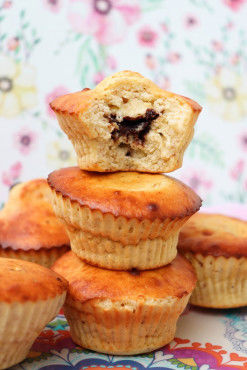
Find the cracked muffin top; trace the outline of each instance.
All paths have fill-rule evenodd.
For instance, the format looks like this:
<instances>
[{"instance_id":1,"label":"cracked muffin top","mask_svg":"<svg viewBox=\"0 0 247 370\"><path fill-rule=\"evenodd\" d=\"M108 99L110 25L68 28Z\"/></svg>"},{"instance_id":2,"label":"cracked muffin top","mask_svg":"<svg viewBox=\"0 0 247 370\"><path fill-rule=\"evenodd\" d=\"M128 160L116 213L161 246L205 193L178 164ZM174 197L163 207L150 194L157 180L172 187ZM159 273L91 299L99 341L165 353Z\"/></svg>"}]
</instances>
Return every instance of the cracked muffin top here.
<instances>
[{"instance_id":1,"label":"cracked muffin top","mask_svg":"<svg viewBox=\"0 0 247 370\"><path fill-rule=\"evenodd\" d=\"M76 202L80 205L89 207L92 210L98 210L104 213L109 213L117 217L122 216L128 218L136 218L140 220L146 219L153 220L158 219L162 220L168 218L183 218L191 215L197 211L201 205L201 200L192 189L174 178L158 174L148 174L133 172L103 173L89 172L81 170L77 167L72 167L53 171L48 178L48 183L53 190L64 197L69 198L71 202Z\"/></svg>"},{"instance_id":2,"label":"cracked muffin top","mask_svg":"<svg viewBox=\"0 0 247 370\"><path fill-rule=\"evenodd\" d=\"M49 202L50 189L45 179L36 179L16 185L12 188L10 192L9 198L3 209L0 213L0 248L10 248L14 250L22 250L26 251L33 250L39 250L42 248L48 249L56 247L62 247L70 245L69 239L62 223L57 219Z\"/></svg>"},{"instance_id":3,"label":"cracked muffin top","mask_svg":"<svg viewBox=\"0 0 247 370\"><path fill-rule=\"evenodd\" d=\"M23 303L29 301L45 300L62 294L67 290L67 283L65 279L53 271L37 264L21 260L5 258L0 258L0 302L12 303L13 302L19 302Z\"/></svg>"},{"instance_id":4,"label":"cracked muffin top","mask_svg":"<svg viewBox=\"0 0 247 370\"><path fill-rule=\"evenodd\" d=\"M164 298L173 297L181 298L186 295L192 292L196 282L196 277L192 266L185 258L179 255L168 266L147 271L118 271L102 269L86 264L71 251L56 261L52 269L65 278L69 283L69 294L73 299L77 299L82 303L90 300L101 299L111 299L115 300L128 299L141 299L156 298L160 299Z\"/></svg>"},{"instance_id":5,"label":"cracked muffin top","mask_svg":"<svg viewBox=\"0 0 247 370\"><path fill-rule=\"evenodd\" d=\"M247 222L239 219L226 216L219 214L210 214L198 213L191 217L187 223L183 227L180 233L178 248L182 253L191 252L197 254L229 257L234 257L239 258L243 256L247 257Z\"/></svg>"}]
</instances>

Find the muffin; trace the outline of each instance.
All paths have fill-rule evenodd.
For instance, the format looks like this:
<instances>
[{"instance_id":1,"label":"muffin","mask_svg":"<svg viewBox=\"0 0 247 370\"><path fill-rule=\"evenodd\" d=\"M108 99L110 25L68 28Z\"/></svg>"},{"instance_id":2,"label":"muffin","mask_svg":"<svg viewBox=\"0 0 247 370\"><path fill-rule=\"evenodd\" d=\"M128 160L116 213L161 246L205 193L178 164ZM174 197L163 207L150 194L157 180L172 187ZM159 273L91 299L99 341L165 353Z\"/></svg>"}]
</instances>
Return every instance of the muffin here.
<instances>
[{"instance_id":1,"label":"muffin","mask_svg":"<svg viewBox=\"0 0 247 370\"><path fill-rule=\"evenodd\" d=\"M200 198L187 186L171 177L157 174L148 174L132 172L107 174L82 171L77 166L53 171L48 178L48 182L52 190L52 201L56 215L65 223L70 239L72 250L81 258L91 264L104 268L124 270L135 268L143 270L159 267L169 263L175 258L177 251L178 234L180 229L190 216L198 210L201 204Z\"/></svg>"},{"instance_id":2,"label":"muffin","mask_svg":"<svg viewBox=\"0 0 247 370\"><path fill-rule=\"evenodd\" d=\"M67 288L67 282L61 277L53 271L42 266L30 262L19 260L4 258L0 258L0 361L0 368L3 369L11 366L25 359L35 339L43 329L47 323L55 317L58 313L65 300Z\"/></svg>"},{"instance_id":3,"label":"muffin","mask_svg":"<svg viewBox=\"0 0 247 370\"><path fill-rule=\"evenodd\" d=\"M178 249L185 257L189 259L195 269L198 280L196 287L191 297L191 303L198 306L216 308L230 308L243 306L247 306L247 222L237 219L218 214L205 214L201 213L193 216L182 229L179 239Z\"/></svg>"},{"instance_id":4,"label":"muffin","mask_svg":"<svg viewBox=\"0 0 247 370\"><path fill-rule=\"evenodd\" d=\"M71 251L67 253L54 263L53 269L64 277L69 283L68 295L64 307L64 312L70 326L71 335L74 342L83 347L96 351L110 354L127 355L142 353L154 350L168 343L174 338L177 320L187 304L188 300L196 282L195 274L191 265L185 258L178 256L170 265L155 270L145 271L119 271L100 269L85 263Z\"/></svg>"},{"instance_id":5,"label":"muffin","mask_svg":"<svg viewBox=\"0 0 247 370\"><path fill-rule=\"evenodd\" d=\"M53 264L56 259L70 249L68 236L62 223L57 219L49 202L50 190L46 180L44 179L35 179L15 186L11 189L9 199L5 206L0 213L0 257L21 259L37 263L49 267Z\"/></svg>"},{"instance_id":6,"label":"muffin","mask_svg":"<svg viewBox=\"0 0 247 370\"><path fill-rule=\"evenodd\" d=\"M77 156L78 166L82 169L90 171L106 172L119 171L136 171L156 173L173 171L181 167L184 152L193 136L195 123L202 108L195 102L188 98L165 91L138 73L127 71L121 71L105 79L92 90L86 89L72 94L68 94L57 98L51 102L51 107L56 114L62 130L67 134L75 149Z\"/></svg>"}]
</instances>

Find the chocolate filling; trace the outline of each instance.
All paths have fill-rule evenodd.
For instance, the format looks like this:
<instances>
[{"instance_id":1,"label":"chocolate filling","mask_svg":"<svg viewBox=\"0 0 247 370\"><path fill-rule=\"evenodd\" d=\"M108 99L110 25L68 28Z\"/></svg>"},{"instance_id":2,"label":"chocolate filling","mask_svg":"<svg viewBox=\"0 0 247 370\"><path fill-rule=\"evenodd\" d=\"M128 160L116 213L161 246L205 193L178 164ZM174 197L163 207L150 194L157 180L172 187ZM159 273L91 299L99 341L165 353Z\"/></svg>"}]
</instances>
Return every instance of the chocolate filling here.
<instances>
[{"instance_id":1,"label":"chocolate filling","mask_svg":"<svg viewBox=\"0 0 247 370\"><path fill-rule=\"evenodd\" d=\"M117 124L119 128L115 128L110 135L115 142L119 137L124 136L128 139L132 137L135 142L143 144L145 140L145 136L147 135L150 130L152 121L156 119L160 115L152 109L147 109L145 115L143 116L132 117L126 116L120 121L117 119L116 114L111 114L109 119L112 124L113 122Z\"/></svg>"}]
</instances>

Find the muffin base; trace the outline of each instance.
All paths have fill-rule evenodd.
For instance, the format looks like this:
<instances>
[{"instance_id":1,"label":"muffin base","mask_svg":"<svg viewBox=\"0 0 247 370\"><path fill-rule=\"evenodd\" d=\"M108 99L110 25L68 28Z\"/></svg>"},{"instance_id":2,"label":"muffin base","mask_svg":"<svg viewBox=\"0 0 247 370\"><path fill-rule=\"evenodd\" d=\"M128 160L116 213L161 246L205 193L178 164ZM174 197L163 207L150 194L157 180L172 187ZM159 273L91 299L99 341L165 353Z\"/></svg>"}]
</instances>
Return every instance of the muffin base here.
<instances>
[{"instance_id":1,"label":"muffin base","mask_svg":"<svg viewBox=\"0 0 247 370\"><path fill-rule=\"evenodd\" d=\"M14 250L10 248L8 248L4 249L0 247L0 257L8 258L25 260L31 262L39 264L45 267L49 268L53 265L56 260L69 250L69 247L65 246L61 247L55 247L50 249L46 249L32 250L25 251L18 249L20 250Z\"/></svg>"},{"instance_id":2,"label":"muffin base","mask_svg":"<svg viewBox=\"0 0 247 370\"><path fill-rule=\"evenodd\" d=\"M15 302L10 304L3 302L0 303L0 316L1 320L0 331L0 345L1 349L0 354L0 368L2 369L7 368L24 360L28 353L33 343L46 324L56 316L64 302L66 295L65 291L62 295L43 301L21 303Z\"/></svg>"},{"instance_id":3,"label":"muffin base","mask_svg":"<svg viewBox=\"0 0 247 370\"><path fill-rule=\"evenodd\" d=\"M167 265L176 257L177 252L178 232L174 233L166 240L160 238L143 240L136 245L122 245L122 244L100 236L95 236L90 233L69 227L67 230L71 243L71 248L75 254L86 262L90 264L109 269L118 270L127 270L135 268L141 270L151 269Z\"/></svg>"},{"instance_id":4,"label":"muffin base","mask_svg":"<svg viewBox=\"0 0 247 370\"><path fill-rule=\"evenodd\" d=\"M116 217L112 214L108 213L103 213L97 210L91 210L89 207L81 205L77 202L64 197L59 193L52 189L52 196L51 200L53 205L54 210L58 218L66 224L82 231L91 233L96 236L101 236L110 240L122 243L124 245L136 245L142 240L153 239L158 238L167 239L174 233L179 231L185 222L189 219L191 215L180 218L167 218L164 220L157 219L153 220L146 219L140 220L133 218L128 219L122 216Z\"/></svg>"},{"instance_id":5,"label":"muffin base","mask_svg":"<svg viewBox=\"0 0 247 370\"><path fill-rule=\"evenodd\" d=\"M117 355L133 355L152 351L165 345L171 341L174 337L178 318L183 311L188 301L190 294L180 298L169 297L165 299L148 299L141 301L127 300L122 302L107 300L98 301L93 304L89 302L82 304L77 301L68 300L64 307L64 312L70 326L71 335L74 342L83 347L99 352Z\"/></svg>"},{"instance_id":6,"label":"muffin base","mask_svg":"<svg viewBox=\"0 0 247 370\"><path fill-rule=\"evenodd\" d=\"M247 305L247 257L237 258L233 257L227 258L222 256L218 257L210 256L204 256L200 254L186 253L185 256L192 264L195 270L198 280L196 287L191 296L190 303L197 306L212 308L233 308Z\"/></svg>"}]
</instances>

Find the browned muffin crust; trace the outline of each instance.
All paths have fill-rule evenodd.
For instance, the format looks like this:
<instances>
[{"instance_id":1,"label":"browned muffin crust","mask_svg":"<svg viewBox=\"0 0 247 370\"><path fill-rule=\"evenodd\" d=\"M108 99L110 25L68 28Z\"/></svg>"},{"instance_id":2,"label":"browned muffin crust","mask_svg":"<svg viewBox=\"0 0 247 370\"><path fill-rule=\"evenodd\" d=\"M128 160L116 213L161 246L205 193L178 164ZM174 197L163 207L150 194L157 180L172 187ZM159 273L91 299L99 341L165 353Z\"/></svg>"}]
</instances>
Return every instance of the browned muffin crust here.
<instances>
[{"instance_id":1,"label":"browned muffin crust","mask_svg":"<svg viewBox=\"0 0 247 370\"><path fill-rule=\"evenodd\" d=\"M77 167L69 167L52 172L48 177L48 183L52 189L59 193L64 197L68 197L71 202L76 202L80 205L89 207L92 210L98 210L104 213L109 213L114 215L115 217L136 218L140 220L146 219L153 220L158 219L163 220L166 218L183 218L191 215L197 211L201 205L201 200L192 189L181 182L171 177L157 174L147 174L134 172L102 173L88 172L81 170Z\"/></svg>"},{"instance_id":2,"label":"browned muffin crust","mask_svg":"<svg viewBox=\"0 0 247 370\"><path fill-rule=\"evenodd\" d=\"M65 279L53 271L37 264L25 261L5 258L0 258L0 302L12 303L13 302L20 302L44 300L60 295L67 290L67 283Z\"/></svg>"},{"instance_id":3,"label":"browned muffin crust","mask_svg":"<svg viewBox=\"0 0 247 370\"><path fill-rule=\"evenodd\" d=\"M4 249L9 248L13 250L21 250L25 251L34 250L60 248L65 248L69 249L70 244L68 236L62 223L57 219L49 202L50 189L45 179L36 179L15 186L10 192L9 199L4 208L0 213L0 248Z\"/></svg>"},{"instance_id":4,"label":"browned muffin crust","mask_svg":"<svg viewBox=\"0 0 247 370\"><path fill-rule=\"evenodd\" d=\"M235 258L247 257L247 222L234 218L218 214L208 214L198 213L191 217L187 223L183 227L180 234L178 248L182 253L191 252L195 254L210 255L216 257L222 256L227 257L237 257Z\"/></svg>"},{"instance_id":5,"label":"browned muffin crust","mask_svg":"<svg viewBox=\"0 0 247 370\"><path fill-rule=\"evenodd\" d=\"M82 303L94 299L105 299L109 298L113 300L130 299L160 298L175 297L181 298L192 291L196 282L196 277L192 266L186 259L179 255L175 259L172 263L164 267L153 270L145 271L118 271L101 269L87 264L82 261L72 252L68 252L54 263L53 270L62 275L69 283L69 295Z\"/></svg>"},{"instance_id":6,"label":"browned muffin crust","mask_svg":"<svg viewBox=\"0 0 247 370\"><path fill-rule=\"evenodd\" d=\"M87 88L77 92L64 95L58 97L51 102L50 105L54 112L59 113L66 113L70 115L75 115L77 116L83 113L90 105L95 98L96 98L99 91L102 93L101 85L98 85L96 89L87 89ZM191 99L187 97L169 92L156 87L156 92L163 93L164 96L175 96L182 101L185 100L189 103L192 109L196 112L201 112L202 108L198 103ZM128 76L134 76L143 78L139 73L128 71L122 71L121 74ZM110 79L108 78L108 79L110 83Z\"/></svg>"}]
</instances>

